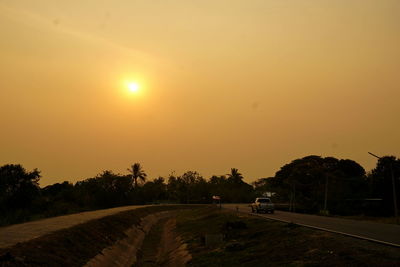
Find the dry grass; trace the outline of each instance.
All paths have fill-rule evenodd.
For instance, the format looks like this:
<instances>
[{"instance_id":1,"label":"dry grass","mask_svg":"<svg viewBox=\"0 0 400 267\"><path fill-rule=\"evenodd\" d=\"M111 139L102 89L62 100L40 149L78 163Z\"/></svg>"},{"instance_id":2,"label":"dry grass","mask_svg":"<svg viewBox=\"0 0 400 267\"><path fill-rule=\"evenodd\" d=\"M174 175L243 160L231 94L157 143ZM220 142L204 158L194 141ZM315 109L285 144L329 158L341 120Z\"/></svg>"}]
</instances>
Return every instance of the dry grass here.
<instances>
[{"instance_id":1,"label":"dry grass","mask_svg":"<svg viewBox=\"0 0 400 267\"><path fill-rule=\"evenodd\" d=\"M141 217L160 211L182 209L186 206L176 206L155 206L146 208L142 208L123 212L85 223L66 229L61 230L14 246L0 249L0 266L82 266L105 248L112 245L118 240L127 237L124 233L127 229L134 225L139 225Z\"/></svg>"},{"instance_id":2,"label":"dry grass","mask_svg":"<svg viewBox=\"0 0 400 267\"><path fill-rule=\"evenodd\" d=\"M397 224L396 219L395 217L382 217L364 216L361 215L357 216L334 216L336 217L346 219L358 220L363 221L367 221L379 223L393 224Z\"/></svg>"},{"instance_id":3,"label":"dry grass","mask_svg":"<svg viewBox=\"0 0 400 267\"><path fill-rule=\"evenodd\" d=\"M178 230L188 245L193 258L189 266L287 266L400 266L400 256L399 249L352 238L298 226L294 224L289 224L261 219L246 215L223 211L210 207L206 209L182 211L178 217ZM206 247L203 238L204 234L214 234L219 233L224 234L224 242L216 247Z\"/></svg>"}]
</instances>

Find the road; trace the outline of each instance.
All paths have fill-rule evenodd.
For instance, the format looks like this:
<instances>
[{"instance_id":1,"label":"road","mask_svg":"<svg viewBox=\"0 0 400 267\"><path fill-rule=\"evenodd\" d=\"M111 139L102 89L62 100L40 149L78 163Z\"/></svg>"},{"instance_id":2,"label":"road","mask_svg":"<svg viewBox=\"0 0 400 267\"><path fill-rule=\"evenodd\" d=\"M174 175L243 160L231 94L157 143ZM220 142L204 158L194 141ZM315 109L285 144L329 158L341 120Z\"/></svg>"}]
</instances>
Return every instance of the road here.
<instances>
[{"instance_id":1,"label":"road","mask_svg":"<svg viewBox=\"0 0 400 267\"><path fill-rule=\"evenodd\" d=\"M257 214L257 216L285 222L291 222L305 226L344 234L389 244L395 245L400 247L400 225L386 224L354 220L303 214L280 211L275 211L275 214ZM87 221L118 213L124 211L139 208L145 206L127 206L110 209L92 211L44 219L0 228L0 248L11 246L19 242L23 242L61 229L68 228ZM251 213L251 210L247 204L224 204L222 207L235 210L237 206L240 212Z\"/></svg>"},{"instance_id":2,"label":"road","mask_svg":"<svg viewBox=\"0 0 400 267\"><path fill-rule=\"evenodd\" d=\"M295 213L280 211L275 211L275 214L257 214L257 216L285 222L292 222L300 225L343 234L356 237L393 245L400 247L400 225L378 223L363 221L338 218L304 214ZM251 210L248 206L248 204L226 204L221 207L236 210L238 206L240 212L251 213Z\"/></svg>"},{"instance_id":3,"label":"road","mask_svg":"<svg viewBox=\"0 0 400 267\"><path fill-rule=\"evenodd\" d=\"M0 228L0 248L11 246L19 242L23 242L61 229L68 228L91 220L96 219L128 210L139 208L145 206L127 206L116 208L92 211L68 215L61 216L14 225L3 227Z\"/></svg>"}]
</instances>

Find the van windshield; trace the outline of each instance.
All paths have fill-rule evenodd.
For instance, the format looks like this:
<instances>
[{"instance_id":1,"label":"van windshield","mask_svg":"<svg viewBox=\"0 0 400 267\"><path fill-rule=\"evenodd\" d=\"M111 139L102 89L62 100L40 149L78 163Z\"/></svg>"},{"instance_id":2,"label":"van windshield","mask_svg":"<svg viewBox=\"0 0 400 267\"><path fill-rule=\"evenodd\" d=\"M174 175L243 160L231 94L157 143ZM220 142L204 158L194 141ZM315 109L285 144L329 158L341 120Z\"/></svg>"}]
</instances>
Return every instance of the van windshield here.
<instances>
[{"instance_id":1,"label":"van windshield","mask_svg":"<svg viewBox=\"0 0 400 267\"><path fill-rule=\"evenodd\" d=\"M270 203L270 199L258 199L258 202L261 203Z\"/></svg>"}]
</instances>

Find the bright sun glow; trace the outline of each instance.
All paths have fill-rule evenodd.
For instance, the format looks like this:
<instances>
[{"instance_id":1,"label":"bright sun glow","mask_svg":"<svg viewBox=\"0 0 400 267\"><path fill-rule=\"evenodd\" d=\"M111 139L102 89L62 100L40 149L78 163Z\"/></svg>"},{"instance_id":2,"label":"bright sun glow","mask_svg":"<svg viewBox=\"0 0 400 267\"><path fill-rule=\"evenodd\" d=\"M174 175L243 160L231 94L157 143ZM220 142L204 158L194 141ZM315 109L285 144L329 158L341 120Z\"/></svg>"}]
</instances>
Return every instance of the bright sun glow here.
<instances>
[{"instance_id":1,"label":"bright sun glow","mask_svg":"<svg viewBox=\"0 0 400 267\"><path fill-rule=\"evenodd\" d=\"M135 93L137 93L139 91L140 87L138 83L136 82L128 82L127 81L126 86L130 92Z\"/></svg>"}]
</instances>

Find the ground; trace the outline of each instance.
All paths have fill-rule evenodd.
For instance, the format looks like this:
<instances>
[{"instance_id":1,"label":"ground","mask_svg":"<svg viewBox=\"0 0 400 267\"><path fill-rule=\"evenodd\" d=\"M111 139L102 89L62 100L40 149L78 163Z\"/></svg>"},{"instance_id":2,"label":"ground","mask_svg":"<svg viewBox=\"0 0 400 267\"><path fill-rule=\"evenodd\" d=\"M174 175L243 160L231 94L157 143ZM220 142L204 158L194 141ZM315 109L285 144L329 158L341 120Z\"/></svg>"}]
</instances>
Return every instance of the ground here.
<instances>
[{"instance_id":1,"label":"ground","mask_svg":"<svg viewBox=\"0 0 400 267\"><path fill-rule=\"evenodd\" d=\"M295 266L370 266L400 266L400 249L367 241L311 229L288 223L277 222L227 210L221 210L213 206L183 206L169 207L158 206L124 212L62 230L7 248L0 249L0 266L81 266L121 238L125 238L124 231L133 225L138 225L141 217L164 210L171 210L170 216L161 219L149 232L143 242L138 257L137 266L182 266L186 262L188 266L280 266L284 265Z\"/></svg>"},{"instance_id":2,"label":"ground","mask_svg":"<svg viewBox=\"0 0 400 267\"><path fill-rule=\"evenodd\" d=\"M179 266L183 266L192 259L186 248L186 244L182 242L180 237L176 231L176 220L173 216L177 214L170 214L173 215L159 221L151 230L145 239L142 246L138 261L134 266L168 266L172 267Z\"/></svg>"},{"instance_id":3,"label":"ground","mask_svg":"<svg viewBox=\"0 0 400 267\"><path fill-rule=\"evenodd\" d=\"M186 207L178 206L156 206L126 211L113 215L93 220L68 228L44 235L26 242L19 243L13 246L5 248L0 248L0 266L82 266L98 254L105 248L112 246L117 240L126 238L125 231L134 225L139 225L143 217L153 213L168 210L182 209Z\"/></svg>"},{"instance_id":4,"label":"ground","mask_svg":"<svg viewBox=\"0 0 400 267\"><path fill-rule=\"evenodd\" d=\"M181 235L183 241L188 243L189 251L192 255L192 259L189 263L190 266L279 266L285 265L294 266L342 266L400 266L400 249L340 235L298 226L297 225L262 219L248 215L216 209L209 208L207 209L187 210L179 213L177 220L177 230ZM223 235L221 243L208 246L205 242L205 235Z\"/></svg>"}]
</instances>

